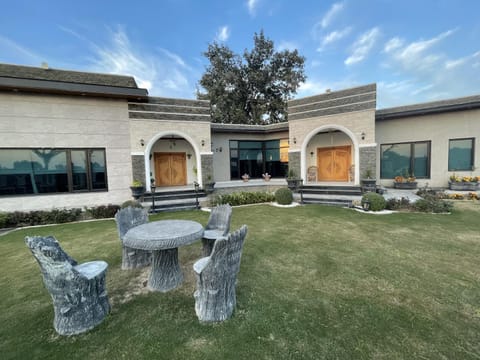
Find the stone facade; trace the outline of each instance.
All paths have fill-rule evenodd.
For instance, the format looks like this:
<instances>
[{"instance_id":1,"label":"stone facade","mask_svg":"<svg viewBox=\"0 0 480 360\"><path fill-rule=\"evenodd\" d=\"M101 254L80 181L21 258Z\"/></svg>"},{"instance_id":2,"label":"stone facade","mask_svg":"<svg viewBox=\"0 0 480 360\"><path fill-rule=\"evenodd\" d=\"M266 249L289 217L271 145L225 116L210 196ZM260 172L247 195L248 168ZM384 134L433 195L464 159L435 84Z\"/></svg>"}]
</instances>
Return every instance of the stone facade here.
<instances>
[{"instance_id":1,"label":"stone facade","mask_svg":"<svg viewBox=\"0 0 480 360\"><path fill-rule=\"evenodd\" d=\"M371 172L373 177L377 177L376 164L376 158L377 150L376 146L371 146L367 147L360 147L360 169L359 167L360 178L364 178L367 171Z\"/></svg>"},{"instance_id":2,"label":"stone facade","mask_svg":"<svg viewBox=\"0 0 480 360\"><path fill-rule=\"evenodd\" d=\"M214 177L213 170L213 154L202 154L201 157L202 180L203 185L204 185L213 181Z\"/></svg>"},{"instance_id":3,"label":"stone facade","mask_svg":"<svg viewBox=\"0 0 480 360\"><path fill-rule=\"evenodd\" d=\"M138 180L142 182L145 187L146 183L145 168L145 163L144 156L142 155L133 155L131 156L132 162L132 170L133 178L134 180Z\"/></svg>"},{"instance_id":4,"label":"stone facade","mask_svg":"<svg viewBox=\"0 0 480 360\"><path fill-rule=\"evenodd\" d=\"M301 165L300 167L301 161L301 153L298 151L291 152L293 151L289 152L289 173L292 169L298 178L299 177L302 178L301 173Z\"/></svg>"}]
</instances>

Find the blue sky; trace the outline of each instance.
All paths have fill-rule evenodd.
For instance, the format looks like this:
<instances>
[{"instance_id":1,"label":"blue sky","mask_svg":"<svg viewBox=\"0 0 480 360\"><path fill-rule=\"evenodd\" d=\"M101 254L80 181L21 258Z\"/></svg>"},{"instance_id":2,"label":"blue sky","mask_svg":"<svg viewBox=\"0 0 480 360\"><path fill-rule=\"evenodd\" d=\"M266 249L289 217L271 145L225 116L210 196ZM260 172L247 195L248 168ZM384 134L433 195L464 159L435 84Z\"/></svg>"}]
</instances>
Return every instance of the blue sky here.
<instances>
[{"instance_id":1,"label":"blue sky","mask_svg":"<svg viewBox=\"0 0 480 360\"><path fill-rule=\"evenodd\" d=\"M252 47L254 33L263 29L267 37L273 40L277 49L296 48L305 57L307 81L300 87L296 98L322 93L327 89L336 90L377 82L377 107L382 108L449 98L480 94L480 0L359 0L329 1L245 0L229 1L189 0L137 1L85 0L72 2L63 0L37 1L16 0L3 4L0 16L0 62L34 66L47 62L51 68L134 75L140 87L147 87L151 96L194 98L198 82L207 64L202 54L213 40L222 42L239 54Z\"/></svg>"}]
</instances>

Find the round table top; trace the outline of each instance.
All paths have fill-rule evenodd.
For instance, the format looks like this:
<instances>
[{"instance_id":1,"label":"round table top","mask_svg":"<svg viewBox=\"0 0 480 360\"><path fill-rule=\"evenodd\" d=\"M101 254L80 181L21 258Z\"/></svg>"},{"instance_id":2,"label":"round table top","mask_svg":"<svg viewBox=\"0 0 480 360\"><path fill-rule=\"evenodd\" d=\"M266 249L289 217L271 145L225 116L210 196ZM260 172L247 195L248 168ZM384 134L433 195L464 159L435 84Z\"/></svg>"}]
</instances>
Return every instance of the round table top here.
<instances>
[{"instance_id":1,"label":"round table top","mask_svg":"<svg viewBox=\"0 0 480 360\"><path fill-rule=\"evenodd\" d=\"M155 221L140 225L129 230L124 237L124 245L132 248L146 250L159 250L176 248L180 246L187 245L196 241L202 237L204 230L202 225L198 222L186 220L163 220L159 221Z\"/></svg>"}]
</instances>

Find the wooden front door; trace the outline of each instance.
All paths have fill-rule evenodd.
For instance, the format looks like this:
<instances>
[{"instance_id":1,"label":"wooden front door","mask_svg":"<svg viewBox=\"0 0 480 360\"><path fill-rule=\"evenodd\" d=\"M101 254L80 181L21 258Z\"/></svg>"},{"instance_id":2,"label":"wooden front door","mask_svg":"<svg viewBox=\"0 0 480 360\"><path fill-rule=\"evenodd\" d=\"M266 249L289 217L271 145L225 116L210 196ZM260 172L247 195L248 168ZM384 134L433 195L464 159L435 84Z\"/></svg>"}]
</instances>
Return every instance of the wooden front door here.
<instances>
[{"instance_id":1,"label":"wooden front door","mask_svg":"<svg viewBox=\"0 0 480 360\"><path fill-rule=\"evenodd\" d=\"M155 169L155 177L157 186L173 186L186 185L187 181L186 170L186 153L154 153Z\"/></svg>"},{"instance_id":2,"label":"wooden front door","mask_svg":"<svg viewBox=\"0 0 480 360\"><path fill-rule=\"evenodd\" d=\"M318 148L317 153L318 177L318 181L349 181L349 171L351 164L351 146L344 146L342 147Z\"/></svg>"}]
</instances>

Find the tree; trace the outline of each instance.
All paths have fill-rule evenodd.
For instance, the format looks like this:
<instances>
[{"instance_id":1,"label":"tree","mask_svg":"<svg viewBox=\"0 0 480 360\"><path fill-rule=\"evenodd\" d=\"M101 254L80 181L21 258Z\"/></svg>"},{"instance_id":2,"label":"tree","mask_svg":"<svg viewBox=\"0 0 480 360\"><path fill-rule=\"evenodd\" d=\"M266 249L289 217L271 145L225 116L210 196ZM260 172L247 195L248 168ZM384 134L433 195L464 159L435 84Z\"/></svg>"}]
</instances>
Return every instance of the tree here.
<instances>
[{"instance_id":1,"label":"tree","mask_svg":"<svg viewBox=\"0 0 480 360\"><path fill-rule=\"evenodd\" d=\"M287 120L287 102L297 90L301 82L305 82L304 66L305 58L299 55L297 50L284 50L277 53L274 49L274 42L266 38L262 30L260 34L254 33L254 47L251 51L245 50L242 57L236 54L226 46L214 42L208 46L208 50L203 54L210 63L200 81L200 85L205 89L205 93L197 93L200 99L210 100L212 118L213 122L229 123L262 124L277 123Z\"/></svg>"}]
</instances>

